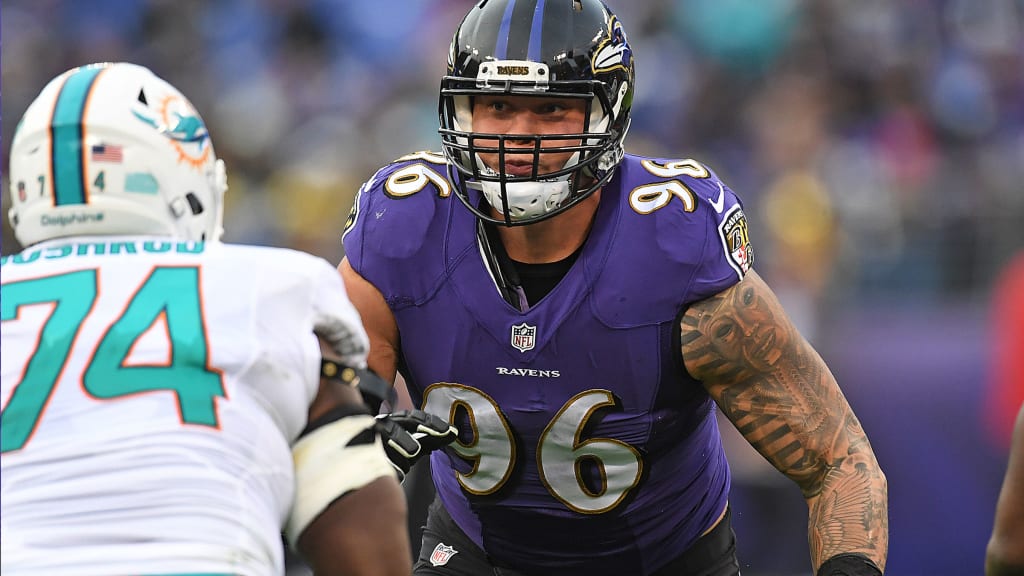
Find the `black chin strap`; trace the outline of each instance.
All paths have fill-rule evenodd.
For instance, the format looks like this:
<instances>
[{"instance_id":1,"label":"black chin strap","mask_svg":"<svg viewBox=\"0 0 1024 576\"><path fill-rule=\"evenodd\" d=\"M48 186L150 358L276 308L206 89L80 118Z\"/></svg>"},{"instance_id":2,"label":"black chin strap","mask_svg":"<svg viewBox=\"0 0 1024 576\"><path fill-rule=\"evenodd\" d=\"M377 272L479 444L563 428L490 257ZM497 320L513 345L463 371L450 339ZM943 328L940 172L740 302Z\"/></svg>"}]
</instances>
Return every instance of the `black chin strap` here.
<instances>
[{"instance_id":1,"label":"black chin strap","mask_svg":"<svg viewBox=\"0 0 1024 576\"><path fill-rule=\"evenodd\" d=\"M477 223L477 238L486 264L503 299L521 311L527 311L530 307L518 273L514 265L511 261L495 227L478 218Z\"/></svg>"}]
</instances>

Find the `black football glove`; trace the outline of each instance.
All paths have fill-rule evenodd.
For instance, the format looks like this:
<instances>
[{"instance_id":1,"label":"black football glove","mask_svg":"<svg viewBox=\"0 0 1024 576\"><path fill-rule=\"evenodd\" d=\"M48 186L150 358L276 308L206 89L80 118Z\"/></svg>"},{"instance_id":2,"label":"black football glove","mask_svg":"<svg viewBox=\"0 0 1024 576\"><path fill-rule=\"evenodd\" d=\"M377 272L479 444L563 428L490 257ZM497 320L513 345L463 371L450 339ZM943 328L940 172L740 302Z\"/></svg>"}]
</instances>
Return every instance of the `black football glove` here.
<instances>
[{"instance_id":1,"label":"black football glove","mask_svg":"<svg viewBox=\"0 0 1024 576\"><path fill-rule=\"evenodd\" d=\"M458 430L439 417L420 410L409 410L393 413L377 415L378 427L381 434L386 454L397 472L400 481L404 481L406 475L414 464L422 457L453 442L457 438Z\"/></svg>"}]
</instances>

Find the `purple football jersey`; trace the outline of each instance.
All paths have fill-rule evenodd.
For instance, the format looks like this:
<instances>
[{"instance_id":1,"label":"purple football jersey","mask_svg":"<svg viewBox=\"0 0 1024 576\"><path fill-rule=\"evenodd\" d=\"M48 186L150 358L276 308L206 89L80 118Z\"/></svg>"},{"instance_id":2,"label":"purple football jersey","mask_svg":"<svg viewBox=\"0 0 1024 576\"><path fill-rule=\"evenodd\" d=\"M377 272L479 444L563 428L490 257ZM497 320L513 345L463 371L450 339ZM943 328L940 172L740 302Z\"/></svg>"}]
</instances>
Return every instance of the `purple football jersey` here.
<instances>
[{"instance_id":1,"label":"purple football jersey","mask_svg":"<svg viewBox=\"0 0 1024 576\"><path fill-rule=\"evenodd\" d=\"M343 240L352 267L381 291L397 320L401 342L401 367L415 404L448 419L460 429L460 441L432 455L433 477L439 496L458 525L490 555L525 572L589 576L650 573L685 551L723 513L731 480L711 400L700 384L689 376L682 363L678 319L688 304L720 292L739 281L752 262L749 239L739 199L704 166L692 161L626 156L615 177L604 187L593 228L577 260L553 290L524 312L503 300L480 251L474 216L452 195L442 158L421 152L383 168L360 191Z\"/></svg>"}]
</instances>

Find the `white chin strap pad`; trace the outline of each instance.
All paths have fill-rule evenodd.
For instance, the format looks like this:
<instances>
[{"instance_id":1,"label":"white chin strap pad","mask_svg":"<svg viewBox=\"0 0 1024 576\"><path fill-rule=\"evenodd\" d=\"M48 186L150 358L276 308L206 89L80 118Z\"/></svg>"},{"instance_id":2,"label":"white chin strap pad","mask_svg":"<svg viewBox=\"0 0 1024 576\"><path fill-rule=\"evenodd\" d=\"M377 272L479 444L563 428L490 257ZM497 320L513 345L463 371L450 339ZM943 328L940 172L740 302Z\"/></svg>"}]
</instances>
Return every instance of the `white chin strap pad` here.
<instances>
[{"instance_id":1,"label":"white chin strap pad","mask_svg":"<svg viewBox=\"0 0 1024 576\"><path fill-rule=\"evenodd\" d=\"M524 182L505 183L505 191L507 195L509 210L509 216L511 220L529 219L544 215L559 207L570 196L570 185L566 179L556 181ZM506 216L501 192L502 188L501 183L489 181L478 182L481 191L490 205L501 214Z\"/></svg>"}]
</instances>

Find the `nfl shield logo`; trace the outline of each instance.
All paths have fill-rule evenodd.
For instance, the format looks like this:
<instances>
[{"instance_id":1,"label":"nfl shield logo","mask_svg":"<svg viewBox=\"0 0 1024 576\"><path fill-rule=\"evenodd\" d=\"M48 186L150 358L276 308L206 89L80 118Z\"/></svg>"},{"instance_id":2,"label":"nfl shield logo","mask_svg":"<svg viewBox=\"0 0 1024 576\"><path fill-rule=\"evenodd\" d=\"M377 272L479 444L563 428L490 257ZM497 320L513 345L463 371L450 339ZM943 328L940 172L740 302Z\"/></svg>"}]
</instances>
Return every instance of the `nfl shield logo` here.
<instances>
[{"instance_id":1,"label":"nfl shield logo","mask_svg":"<svg viewBox=\"0 0 1024 576\"><path fill-rule=\"evenodd\" d=\"M511 329L511 345L521 352L524 352L533 349L535 345L536 326L529 326L525 322L519 325L513 325Z\"/></svg>"},{"instance_id":2,"label":"nfl shield logo","mask_svg":"<svg viewBox=\"0 0 1024 576\"><path fill-rule=\"evenodd\" d=\"M447 564L451 557L458 553L453 547L440 543L434 548L429 560L434 567Z\"/></svg>"}]
</instances>

